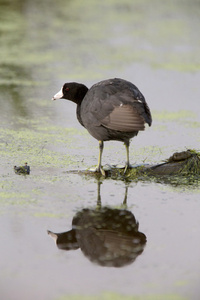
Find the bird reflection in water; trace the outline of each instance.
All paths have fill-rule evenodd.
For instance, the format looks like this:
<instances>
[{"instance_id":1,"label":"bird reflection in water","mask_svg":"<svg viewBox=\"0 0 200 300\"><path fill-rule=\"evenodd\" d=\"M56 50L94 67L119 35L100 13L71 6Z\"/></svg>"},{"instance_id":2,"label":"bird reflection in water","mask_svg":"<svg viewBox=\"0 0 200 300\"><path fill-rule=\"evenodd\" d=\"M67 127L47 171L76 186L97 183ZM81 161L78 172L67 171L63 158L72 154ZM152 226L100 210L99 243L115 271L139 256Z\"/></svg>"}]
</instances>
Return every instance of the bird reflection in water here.
<instances>
[{"instance_id":1,"label":"bird reflection in water","mask_svg":"<svg viewBox=\"0 0 200 300\"><path fill-rule=\"evenodd\" d=\"M102 266L121 267L133 263L138 255L142 254L143 251L146 244L146 235L138 231L139 227L139 224L132 213L126 209L126 205L128 188L127 186L122 208L120 209L108 207L101 207L100 184L98 181L98 188L97 207L93 209L87 208L80 210L82 211L77 212L72 221L72 230L60 233L54 233L50 231L47 232L55 241L58 248L64 250L74 250L80 248L83 253L87 257L93 262Z\"/></svg>"}]
</instances>

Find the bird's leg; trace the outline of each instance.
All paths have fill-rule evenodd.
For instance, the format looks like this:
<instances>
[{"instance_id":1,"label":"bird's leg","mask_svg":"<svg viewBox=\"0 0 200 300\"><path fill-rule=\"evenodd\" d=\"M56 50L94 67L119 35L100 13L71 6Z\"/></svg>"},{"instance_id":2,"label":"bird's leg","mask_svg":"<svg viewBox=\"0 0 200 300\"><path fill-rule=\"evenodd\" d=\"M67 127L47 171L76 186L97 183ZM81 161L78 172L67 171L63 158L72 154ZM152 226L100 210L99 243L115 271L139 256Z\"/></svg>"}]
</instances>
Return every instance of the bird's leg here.
<instances>
[{"instance_id":1,"label":"bird's leg","mask_svg":"<svg viewBox=\"0 0 200 300\"><path fill-rule=\"evenodd\" d=\"M96 171L101 173L104 177L105 175L105 171L102 169L101 164L102 160L102 156L104 145L103 141L101 139L99 142L99 154L98 163Z\"/></svg>"},{"instance_id":2,"label":"bird's leg","mask_svg":"<svg viewBox=\"0 0 200 300\"><path fill-rule=\"evenodd\" d=\"M129 167L130 169L131 167L129 159L129 147L130 143L129 140L124 142L126 149L126 151L127 159L124 171L124 175Z\"/></svg>"}]
</instances>

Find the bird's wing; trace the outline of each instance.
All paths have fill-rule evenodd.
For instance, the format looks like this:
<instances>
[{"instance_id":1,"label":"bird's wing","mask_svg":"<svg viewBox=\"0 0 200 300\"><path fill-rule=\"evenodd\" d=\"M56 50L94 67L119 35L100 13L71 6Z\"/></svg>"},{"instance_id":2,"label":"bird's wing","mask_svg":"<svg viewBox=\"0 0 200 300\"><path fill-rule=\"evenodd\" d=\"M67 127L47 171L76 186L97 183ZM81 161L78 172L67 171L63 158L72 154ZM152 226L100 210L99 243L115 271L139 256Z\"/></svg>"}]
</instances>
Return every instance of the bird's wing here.
<instances>
[{"instance_id":1,"label":"bird's wing","mask_svg":"<svg viewBox=\"0 0 200 300\"><path fill-rule=\"evenodd\" d=\"M85 126L85 127L90 126L91 122L96 126L100 126L102 125L108 128L125 132L129 132L143 130L145 129L144 123L148 123L150 127L152 120L150 111L144 97L140 91L131 83L127 82L123 80L115 79L111 80L103 81L94 85L89 91L86 96L81 105L81 117Z\"/></svg>"},{"instance_id":2,"label":"bird's wing","mask_svg":"<svg viewBox=\"0 0 200 300\"><path fill-rule=\"evenodd\" d=\"M121 105L114 108L110 114L106 116L102 121L101 119L101 124L106 127L113 130L116 130L124 132L129 132L143 130L145 129L145 122L143 118L141 116L132 106L127 104L128 105Z\"/></svg>"}]
</instances>

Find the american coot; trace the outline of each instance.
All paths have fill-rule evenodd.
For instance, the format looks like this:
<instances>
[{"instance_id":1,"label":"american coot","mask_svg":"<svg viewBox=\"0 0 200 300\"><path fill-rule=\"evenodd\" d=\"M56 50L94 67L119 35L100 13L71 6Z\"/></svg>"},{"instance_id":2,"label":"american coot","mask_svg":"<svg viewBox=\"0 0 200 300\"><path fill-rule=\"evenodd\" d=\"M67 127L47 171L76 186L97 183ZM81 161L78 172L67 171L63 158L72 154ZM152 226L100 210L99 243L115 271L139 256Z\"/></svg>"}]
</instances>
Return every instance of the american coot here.
<instances>
[{"instance_id":1,"label":"american coot","mask_svg":"<svg viewBox=\"0 0 200 300\"><path fill-rule=\"evenodd\" d=\"M84 85L76 82L65 83L59 92L55 94L52 100L61 99L65 99L70 100L77 104L77 117L80 124L86 128L91 135L99 141L99 156L96 171L106 175L101 165L103 148L104 146L104 141L115 140L124 142L126 148L127 160L124 173L131 166L129 160L129 149L130 139L138 134L138 131L145 130L145 122L151 127L152 119L150 111L144 97L137 87L132 83L122 79L115 78L111 79L105 80L95 84L89 89Z\"/></svg>"}]
</instances>

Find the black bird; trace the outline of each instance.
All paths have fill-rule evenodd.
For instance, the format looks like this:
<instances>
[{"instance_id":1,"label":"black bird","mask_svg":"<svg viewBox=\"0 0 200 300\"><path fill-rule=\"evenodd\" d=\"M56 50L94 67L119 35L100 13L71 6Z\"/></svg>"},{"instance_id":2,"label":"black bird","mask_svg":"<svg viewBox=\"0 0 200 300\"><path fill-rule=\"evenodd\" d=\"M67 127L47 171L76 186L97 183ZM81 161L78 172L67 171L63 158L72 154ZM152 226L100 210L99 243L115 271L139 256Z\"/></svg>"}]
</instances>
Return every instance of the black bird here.
<instances>
[{"instance_id":1,"label":"black bird","mask_svg":"<svg viewBox=\"0 0 200 300\"><path fill-rule=\"evenodd\" d=\"M115 140L124 142L126 148L127 158L124 174L127 169L131 167L129 160L129 151L130 139L137 135L139 131L145 130L145 122L151 127L152 120L151 113L143 95L135 85L128 81L117 78L102 81L95 84L89 89L84 85L76 82L65 83L59 92L55 94L52 100L61 99L65 99L70 100L77 104L77 118L81 125L85 127L91 135L99 141L99 156L96 171L106 175L101 165L103 148L104 146L104 141Z\"/></svg>"}]
</instances>

